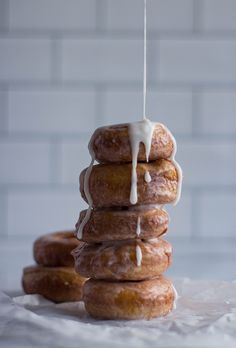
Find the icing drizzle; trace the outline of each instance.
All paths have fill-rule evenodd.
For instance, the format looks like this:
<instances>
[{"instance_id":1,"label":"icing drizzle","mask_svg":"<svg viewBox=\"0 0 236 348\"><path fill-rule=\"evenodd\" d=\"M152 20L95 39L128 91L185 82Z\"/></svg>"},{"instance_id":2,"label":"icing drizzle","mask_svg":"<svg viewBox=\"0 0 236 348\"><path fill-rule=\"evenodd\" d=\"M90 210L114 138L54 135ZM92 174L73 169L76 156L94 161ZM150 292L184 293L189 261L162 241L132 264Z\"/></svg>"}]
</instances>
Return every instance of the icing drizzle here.
<instances>
[{"instance_id":1,"label":"icing drizzle","mask_svg":"<svg viewBox=\"0 0 236 348\"><path fill-rule=\"evenodd\" d=\"M149 172L150 171L145 171L144 178L144 179L146 183L150 183L152 179L151 180L151 176Z\"/></svg>"},{"instance_id":2,"label":"icing drizzle","mask_svg":"<svg viewBox=\"0 0 236 348\"><path fill-rule=\"evenodd\" d=\"M139 238L141 231L140 220L140 216L138 216L136 230L136 234Z\"/></svg>"},{"instance_id":3,"label":"icing drizzle","mask_svg":"<svg viewBox=\"0 0 236 348\"><path fill-rule=\"evenodd\" d=\"M174 298L173 309L176 309L176 303L179 297L179 296L176 289L172 283L172 286L174 294Z\"/></svg>"},{"instance_id":4,"label":"icing drizzle","mask_svg":"<svg viewBox=\"0 0 236 348\"><path fill-rule=\"evenodd\" d=\"M173 203L173 205L176 205L179 201L181 196L182 186L182 170L180 166L176 160L175 161L175 157L177 150L177 145L176 140L172 133L170 131L165 125L161 124L160 124L166 131L169 135L172 140L173 144L173 150L171 155L169 159L173 162L177 171L178 177L177 189L176 198Z\"/></svg>"},{"instance_id":5,"label":"icing drizzle","mask_svg":"<svg viewBox=\"0 0 236 348\"><path fill-rule=\"evenodd\" d=\"M89 180L95 160L95 155L91 145L93 140L93 137L92 137L89 144L88 149L89 147L89 152L91 157L91 161L89 166L86 171L84 178L84 193L88 202L89 206L83 219L79 226L78 230L77 231L77 237L78 239L82 239L83 237L83 230L85 225L86 225L90 218L92 210L93 203L89 188Z\"/></svg>"},{"instance_id":6,"label":"icing drizzle","mask_svg":"<svg viewBox=\"0 0 236 348\"><path fill-rule=\"evenodd\" d=\"M88 202L89 206L86 212L85 216L80 224L78 229L77 234L78 239L82 239L84 226L86 225L90 218L92 209L92 204L93 204L91 195L89 189L89 179L92 169L94 163L94 159L92 157L92 159L89 166L86 171L84 179L84 192Z\"/></svg>"},{"instance_id":7,"label":"icing drizzle","mask_svg":"<svg viewBox=\"0 0 236 348\"><path fill-rule=\"evenodd\" d=\"M131 123L129 125L129 132L132 154L132 176L131 180L130 203L132 204L136 204L138 200L137 193L137 162L139 150L140 143L143 143L145 148L146 161L149 162L149 157L154 128L155 128L155 124L145 117L142 121Z\"/></svg>"},{"instance_id":8,"label":"icing drizzle","mask_svg":"<svg viewBox=\"0 0 236 348\"><path fill-rule=\"evenodd\" d=\"M142 262L142 251L139 245L136 245L136 256L137 266L140 267Z\"/></svg>"}]
</instances>

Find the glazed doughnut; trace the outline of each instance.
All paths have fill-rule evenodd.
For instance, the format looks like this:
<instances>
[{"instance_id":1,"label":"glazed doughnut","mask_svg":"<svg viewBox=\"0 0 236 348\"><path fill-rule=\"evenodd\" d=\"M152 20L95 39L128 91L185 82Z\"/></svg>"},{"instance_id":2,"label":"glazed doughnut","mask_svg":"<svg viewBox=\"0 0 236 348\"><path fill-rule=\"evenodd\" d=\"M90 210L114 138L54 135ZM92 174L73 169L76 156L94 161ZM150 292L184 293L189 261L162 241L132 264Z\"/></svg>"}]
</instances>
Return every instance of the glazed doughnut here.
<instances>
[{"instance_id":1,"label":"glazed doughnut","mask_svg":"<svg viewBox=\"0 0 236 348\"><path fill-rule=\"evenodd\" d=\"M130 141L129 140L129 131L128 124L120 124L98 128L94 133L92 137L89 145L90 149L94 154L97 161L101 163L113 163L130 162L132 161ZM170 135L164 126L160 124L156 124L153 133L150 153L149 158L150 161L161 159L166 159L170 157L173 151L174 146L173 141ZM146 160L145 149L143 143L140 143L138 158L138 162L145 162Z\"/></svg>"},{"instance_id":2,"label":"glazed doughnut","mask_svg":"<svg viewBox=\"0 0 236 348\"><path fill-rule=\"evenodd\" d=\"M99 164L93 166L89 179L89 190L94 207L98 208L103 207L126 206L132 205L130 201L131 175L131 164L102 164L104 165ZM137 204L161 204L170 203L176 200L178 184L178 173L176 168L170 160L161 160L149 163L138 163L137 168L137 176L138 182L137 184L138 200ZM80 175L80 189L83 199L87 202L84 191L84 178L86 170L85 168ZM147 183L144 178L145 172L148 171L151 177L151 182Z\"/></svg>"},{"instance_id":3,"label":"glazed doughnut","mask_svg":"<svg viewBox=\"0 0 236 348\"><path fill-rule=\"evenodd\" d=\"M92 317L100 319L150 319L156 317L167 315L172 310L175 299L175 295L172 284L170 281L162 276L154 279L137 282L107 282L100 280L89 279L84 285L83 298L86 310Z\"/></svg>"},{"instance_id":4,"label":"glazed doughnut","mask_svg":"<svg viewBox=\"0 0 236 348\"><path fill-rule=\"evenodd\" d=\"M74 261L71 252L76 247L81 244L74 236L74 231L65 231L63 232L59 232L47 234L37 239L34 243L33 250L34 258L37 263L41 265L48 266L74 266Z\"/></svg>"},{"instance_id":5,"label":"glazed doughnut","mask_svg":"<svg viewBox=\"0 0 236 348\"><path fill-rule=\"evenodd\" d=\"M83 229L83 241L90 243L116 240L137 239L135 238L145 239L156 238L163 234L167 231L169 219L167 212L163 209L159 209L149 206L139 206L141 209L134 209L138 206L124 210L120 209L92 210L90 216L89 220L85 225ZM79 226L83 220L86 213L86 209L80 213L80 217L76 225L76 229L78 230Z\"/></svg>"},{"instance_id":6,"label":"glazed doughnut","mask_svg":"<svg viewBox=\"0 0 236 348\"><path fill-rule=\"evenodd\" d=\"M159 239L152 239L147 241L137 240L132 240L107 242L99 244L86 244L81 247L79 247L72 252L75 258L75 270L84 277L97 279L131 281L149 279L161 274L167 269L171 262L172 249L171 245L167 241ZM137 258L137 245L141 250L142 257L140 261Z\"/></svg>"},{"instance_id":7,"label":"glazed doughnut","mask_svg":"<svg viewBox=\"0 0 236 348\"><path fill-rule=\"evenodd\" d=\"M57 302L78 301L82 301L82 288L84 283L86 279L82 277L71 267L52 267L34 266L30 266L23 269L22 285L25 293L30 294L39 294L52 301Z\"/></svg>"}]
</instances>

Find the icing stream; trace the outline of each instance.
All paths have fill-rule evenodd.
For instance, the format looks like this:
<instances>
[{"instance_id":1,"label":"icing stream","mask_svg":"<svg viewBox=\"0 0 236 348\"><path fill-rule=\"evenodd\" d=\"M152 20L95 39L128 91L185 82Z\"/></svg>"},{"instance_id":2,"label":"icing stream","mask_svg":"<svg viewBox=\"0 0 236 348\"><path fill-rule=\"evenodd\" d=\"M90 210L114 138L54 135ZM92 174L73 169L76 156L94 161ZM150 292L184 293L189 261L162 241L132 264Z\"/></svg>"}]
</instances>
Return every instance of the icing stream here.
<instances>
[{"instance_id":1,"label":"icing stream","mask_svg":"<svg viewBox=\"0 0 236 348\"><path fill-rule=\"evenodd\" d=\"M169 159L173 162L177 171L178 176L177 189L176 199L174 200L173 205L176 205L179 201L181 196L182 186L182 170L180 166L176 160L175 161L175 157L177 150L177 145L176 140L172 133L170 131L165 125L161 124L160 124L166 131L169 135L172 140L173 144L173 150L171 155Z\"/></svg>"},{"instance_id":2,"label":"icing stream","mask_svg":"<svg viewBox=\"0 0 236 348\"><path fill-rule=\"evenodd\" d=\"M173 309L176 309L176 303L179 297L179 296L176 289L175 288L173 284L172 285L172 286L174 294L174 298Z\"/></svg>"},{"instance_id":3,"label":"icing stream","mask_svg":"<svg viewBox=\"0 0 236 348\"><path fill-rule=\"evenodd\" d=\"M91 157L91 161L89 166L86 171L84 178L84 193L88 202L89 206L83 219L79 226L79 227L77 231L77 237L78 239L82 239L83 235L83 231L84 227L87 223L89 220L91 215L93 202L92 199L89 188L89 180L95 160L95 155L91 145L93 141L93 137L92 137L89 144L88 149L89 147L89 152Z\"/></svg>"},{"instance_id":4,"label":"icing stream","mask_svg":"<svg viewBox=\"0 0 236 348\"><path fill-rule=\"evenodd\" d=\"M138 200L137 193L137 163L140 143L144 143L146 158L147 163L149 160L149 156L150 152L153 133L155 127L155 123L151 122L149 119L145 118L139 122L129 123L129 133L131 146L132 156L132 174L131 181L130 204L136 204Z\"/></svg>"},{"instance_id":5,"label":"icing stream","mask_svg":"<svg viewBox=\"0 0 236 348\"><path fill-rule=\"evenodd\" d=\"M141 231L140 220L140 216L138 216L136 230L136 235L139 236L140 236Z\"/></svg>"},{"instance_id":6,"label":"icing stream","mask_svg":"<svg viewBox=\"0 0 236 348\"><path fill-rule=\"evenodd\" d=\"M136 256L137 266L140 267L142 262L142 251L139 245L136 245Z\"/></svg>"},{"instance_id":7,"label":"icing stream","mask_svg":"<svg viewBox=\"0 0 236 348\"><path fill-rule=\"evenodd\" d=\"M150 183L151 181L151 176L149 172L150 171L146 171L145 170L144 179L146 183Z\"/></svg>"},{"instance_id":8,"label":"icing stream","mask_svg":"<svg viewBox=\"0 0 236 348\"><path fill-rule=\"evenodd\" d=\"M92 169L94 163L94 159L92 157L92 159L89 166L86 171L84 179L84 192L88 202L89 206L86 212L85 216L79 226L77 235L78 239L82 239L84 226L86 225L89 220L91 214L92 208L92 198L89 189L89 179Z\"/></svg>"}]
</instances>

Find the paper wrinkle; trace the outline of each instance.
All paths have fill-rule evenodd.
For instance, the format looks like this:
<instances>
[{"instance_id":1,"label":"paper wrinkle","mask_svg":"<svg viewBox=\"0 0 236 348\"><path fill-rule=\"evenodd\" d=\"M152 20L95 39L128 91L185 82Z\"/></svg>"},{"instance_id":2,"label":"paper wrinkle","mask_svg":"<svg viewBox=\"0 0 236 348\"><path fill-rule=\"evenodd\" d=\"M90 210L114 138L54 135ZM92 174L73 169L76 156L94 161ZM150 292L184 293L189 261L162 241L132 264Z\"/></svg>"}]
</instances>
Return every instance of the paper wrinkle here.
<instances>
[{"instance_id":1,"label":"paper wrinkle","mask_svg":"<svg viewBox=\"0 0 236 348\"><path fill-rule=\"evenodd\" d=\"M52 347L89 348L93 346L106 348L135 347L195 347L203 345L205 347L220 347L224 344L231 348L236 346L236 282L210 281L193 281L189 279L180 279L173 282L180 297L177 301L177 308L166 317L154 319L149 321L140 320L136 321L98 321L91 318L87 315L82 302L55 304L38 295L26 295L11 298L0 291L0 347L35 347Z\"/></svg>"}]
</instances>

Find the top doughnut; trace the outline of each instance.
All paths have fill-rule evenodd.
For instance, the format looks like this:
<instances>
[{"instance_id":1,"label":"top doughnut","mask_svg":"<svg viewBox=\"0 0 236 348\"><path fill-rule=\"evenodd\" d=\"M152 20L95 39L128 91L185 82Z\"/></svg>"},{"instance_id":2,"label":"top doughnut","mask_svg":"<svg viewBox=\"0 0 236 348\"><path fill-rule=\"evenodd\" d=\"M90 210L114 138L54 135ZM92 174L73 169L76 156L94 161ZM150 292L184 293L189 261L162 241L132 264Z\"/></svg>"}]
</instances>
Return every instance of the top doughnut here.
<instances>
[{"instance_id":1,"label":"top doughnut","mask_svg":"<svg viewBox=\"0 0 236 348\"><path fill-rule=\"evenodd\" d=\"M132 162L130 139L129 134L129 124L119 124L115 125L107 126L96 129L92 136L89 145L90 152L93 152L95 159L100 163L111 163ZM171 135L165 127L161 124L157 123L154 128L151 145L149 160L152 161L159 159L169 159L174 149L174 144ZM138 157L138 162L146 162L145 148L143 143L140 143Z\"/></svg>"}]
</instances>

